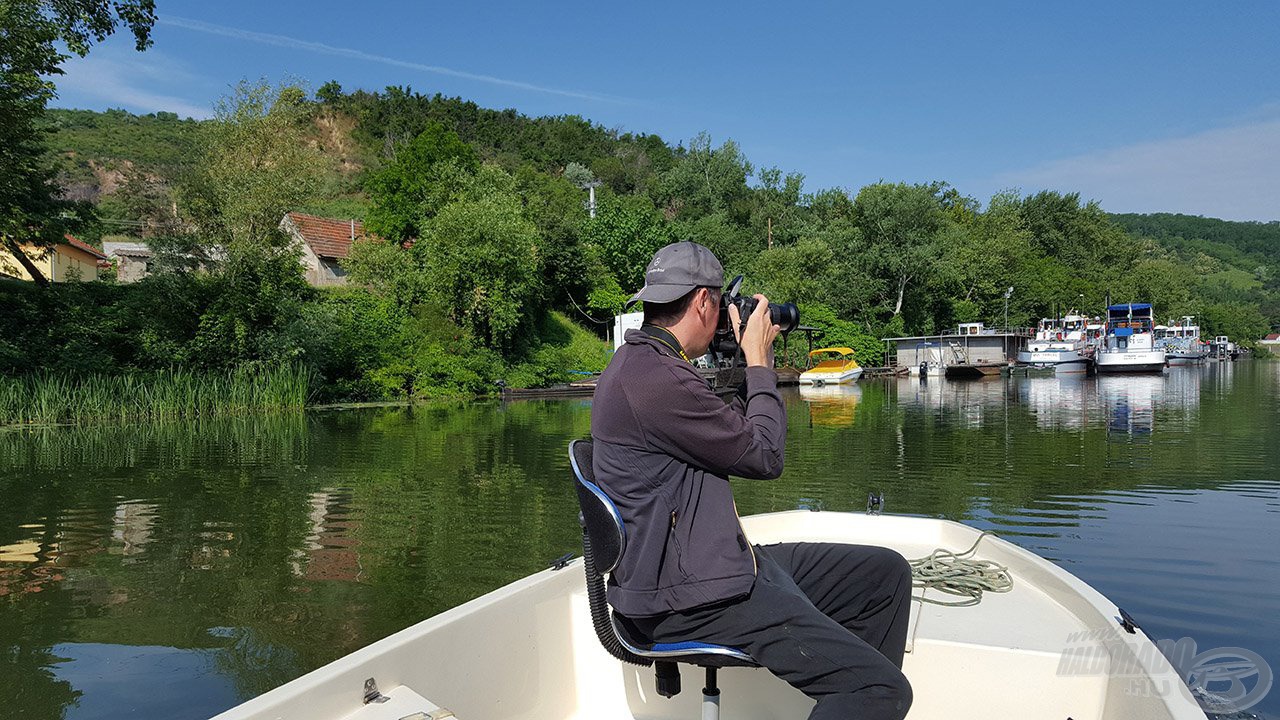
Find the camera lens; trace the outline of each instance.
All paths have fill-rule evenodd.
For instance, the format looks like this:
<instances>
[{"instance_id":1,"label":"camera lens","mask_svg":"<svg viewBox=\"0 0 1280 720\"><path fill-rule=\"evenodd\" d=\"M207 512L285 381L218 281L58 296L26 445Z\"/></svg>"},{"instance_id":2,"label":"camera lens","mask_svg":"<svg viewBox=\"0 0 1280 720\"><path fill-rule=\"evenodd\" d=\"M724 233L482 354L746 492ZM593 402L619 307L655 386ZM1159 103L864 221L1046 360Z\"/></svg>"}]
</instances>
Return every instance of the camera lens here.
<instances>
[{"instance_id":1,"label":"camera lens","mask_svg":"<svg viewBox=\"0 0 1280 720\"><path fill-rule=\"evenodd\" d=\"M789 302L780 304L770 303L769 308L771 320L773 324L779 326L782 333L788 333L796 329L799 324L799 312L798 307L793 303Z\"/></svg>"}]
</instances>

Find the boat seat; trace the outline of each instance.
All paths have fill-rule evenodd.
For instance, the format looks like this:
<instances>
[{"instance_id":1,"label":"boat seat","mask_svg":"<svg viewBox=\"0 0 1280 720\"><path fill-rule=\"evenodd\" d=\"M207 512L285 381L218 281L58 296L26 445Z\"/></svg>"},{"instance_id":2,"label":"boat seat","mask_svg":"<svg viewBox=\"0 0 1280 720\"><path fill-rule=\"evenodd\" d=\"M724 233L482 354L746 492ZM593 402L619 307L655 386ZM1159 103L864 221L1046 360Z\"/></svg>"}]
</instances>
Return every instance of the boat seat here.
<instances>
[{"instance_id":1,"label":"boat seat","mask_svg":"<svg viewBox=\"0 0 1280 720\"><path fill-rule=\"evenodd\" d=\"M593 467L593 446L591 440L574 440L568 447L580 509L579 521L583 531L584 564L588 599L594 628L601 643L612 656L626 663L654 667L657 694L670 698L680 693L680 677L676 663L692 664L706 670L706 683L703 689L703 720L716 720L719 716L719 691L717 683L717 669L727 667L759 667L747 653L737 648L696 641L665 643L651 643L641 635L627 618L612 611L605 598L605 578L618 564L626 545L626 530L616 505L595 481Z\"/></svg>"}]
</instances>

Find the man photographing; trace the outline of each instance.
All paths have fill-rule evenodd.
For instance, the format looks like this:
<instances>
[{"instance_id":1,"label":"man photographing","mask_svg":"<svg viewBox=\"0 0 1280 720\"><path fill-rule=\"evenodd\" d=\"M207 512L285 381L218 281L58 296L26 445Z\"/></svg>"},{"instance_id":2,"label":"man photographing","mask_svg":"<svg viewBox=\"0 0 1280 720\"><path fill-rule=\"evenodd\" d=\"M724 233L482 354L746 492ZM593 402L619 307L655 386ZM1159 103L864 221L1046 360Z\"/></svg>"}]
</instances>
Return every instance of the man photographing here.
<instances>
[{"instance_id":1,"label":"man photographing","mask_svg":"<svg viewBox=\"0 0 1280 720\"><path fill-rule=\"evenodd\" d=\"M746 364L745 383L729 404L715 395L690 361L706 353L720 321L723 268L710 249L684 241L660 248L647 267L645 285L631 300L644 302L644 326L626 334L624 343L598 381L592 415L595 479L618 508L627 532L626 549L609 579L607 597L611 606L654 642L700 641L740 648L760 664L816 701L810 719L852 718L883 720L904 718L911 703L911 687L900 670L908 625L911 580L909 564L895 551L877 547L826 543L749 544L739 522L728 476L773 480L783 471L786 417L773 366L773 342L780 329L771 323L768 301L762 294L744 327L734 305L728 311Z\"/></svg>"}]
</instances>

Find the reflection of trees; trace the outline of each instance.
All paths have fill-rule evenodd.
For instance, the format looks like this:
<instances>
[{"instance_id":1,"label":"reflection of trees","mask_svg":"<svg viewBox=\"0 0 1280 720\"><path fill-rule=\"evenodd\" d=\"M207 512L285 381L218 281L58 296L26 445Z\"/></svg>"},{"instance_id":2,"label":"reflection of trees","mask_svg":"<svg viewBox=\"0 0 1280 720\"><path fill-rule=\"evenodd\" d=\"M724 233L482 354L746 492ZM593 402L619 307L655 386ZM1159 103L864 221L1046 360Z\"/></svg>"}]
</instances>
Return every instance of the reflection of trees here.
<instances>
[{"instance_id":1,"label":"reflection of trees","mask_svg":"<svg viewBox=\"0 0 1280 720\"><path fill-rule=\"evenodd\" d=\"M68 682L57 679L51 667L58 661L50 649L66 637L71 618L76 612L76 598L65 582L66 572L60 565L61 548L58 539L63 530L53 498L18 492L0 484L0 496L7 501L0 505L0 529L9 535L0 535L0 543L13 543L15 531L26 535L24 545L32 549L30 555L12 555L0 564L0 650L0 698L4 698L6 712L13 712L13 717L58 718L81 695ZM27 506L33 514L25 517L53 519L39 523L10 521L10 505Z\"/></svg>"},{"instance_id":2,"label":"reflection of trees","mask_svg":"<svg viewBox=\"0 0 1280 720\"><path fill-rule=\"evenodd\" d=\"M5 631L0 637L20 639L4 656L15 668L0 685L17 676L55 708L70 703L75 692L48 673L47 647L69 641L209 648L220 671L233 678L242 697L257 694L378 638L543 567L546 561L578 546L575 501L567 483L566 442L589 432L589 412L582 403L534 403L325 413L117 430L102 428L0 436L0 493L18 500L0 508L0 546L30 538L32 518L47 518L44 545L58 549L73 579L49 584L40 593L16 594L0 608L0 624L42 629L38 638ZM142 523L121 506L121 497L143 499L148 519ZM31 717L57 717L57 712L33 711ZM74 518L73 529L60 527L63 518Z\"/></svg>"}]
</instances>

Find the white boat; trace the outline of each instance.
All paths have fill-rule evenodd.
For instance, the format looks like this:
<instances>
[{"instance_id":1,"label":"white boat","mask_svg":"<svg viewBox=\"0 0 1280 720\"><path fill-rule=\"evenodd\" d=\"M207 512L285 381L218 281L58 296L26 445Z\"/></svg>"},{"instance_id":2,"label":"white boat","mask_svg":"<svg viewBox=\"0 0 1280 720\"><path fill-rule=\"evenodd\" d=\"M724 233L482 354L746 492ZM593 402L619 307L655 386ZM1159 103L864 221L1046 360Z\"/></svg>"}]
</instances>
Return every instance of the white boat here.
<instances>
[{"instance_id":1,"label":"white boat","mask_svg":"<svg viewBox=\"0 0 1280 720\"><path fill-rule=\"evenodd\" d=\"M653 669L621 664L603 649L592 626L580 558L557 570L544 570L390 636L219 715L216 720L434 720L438 719L607 720L698 718L700 711L700 669L681 664L685 691L670 700L655 693ZM1125 613L1091 587L1053 563L990 535L979 542L977 557L1006 565L1014 583L1009 593L985 594L977 605L953 608L913 601L904 670L914 691L910 720L1029 718L1089 720L1204 720L1204 714L1172 666L1140 628L1123 629ZM977 529L938 519L826 512L791 511L743 518L743 527L753 542L826 541L885 545L910 558L924 557L937 548L966 550L980 538ZM719 670L720 703L725 717L752 720L805 717L813 705L806 697L760 668L731 668ZM925 598L949 598L925 589Z\"/></svg>"},{"instance_id":2,"label":"white boat","mask_svg":"<svg viewBox=\"0 0 1280 720\"><path fill-rule=\"evenodd\" d=\"M826 354L837 356L816 363L799 375L799 384L804 385L832 385L855 382L862 374L863 370L854 358L854 350L846 347L833 347L814 350L808 354L811 364L816 357Z\"/></svg>"},{"instance_id":3,"label":"white boat","mask_svg":"<svg viewBox=\"0 0 1280 720\"><path fill-rule=\"evenodd\" d=\"M1154 347L1165 350L1168 365L1189 365L1202 363L1208 358L1210 346L1200 340L1200 327L1192 323L1194 316L1184 316L1181 322L1166 326L1158 324L1155 328L1155 336Z\"/></svg>"},{"instance_id":4,"label":"white boat","mask_svg":"<svg viewBox=\"0 0 1280 720\"><path fill-rule=\"evenodd\" d=\"M1061 318L1044 318L1039 323L1035 338L1029 341L1026 349L1019 351L1016 357L1018 365L1033 368L1049 368L1060 373L1087 372L1088 360L1084 353L1086 346L1086 317L1074 314L1069 314Z\"/></svg>"},{"instance_id":5,"label":"white boat","mask_svg":"<svg viewBox=\"0 0 1280 720\"><path fill-rule=\"evenodd\" d=\"M1137 372L1162 372L1166 364L1165 351L1154 346L1154 333L1152 307L1149 303L1128 303L1109 306L1104 342L1094 354L1095 368L1100 373Z\"/></svg>"}]
</instances>

